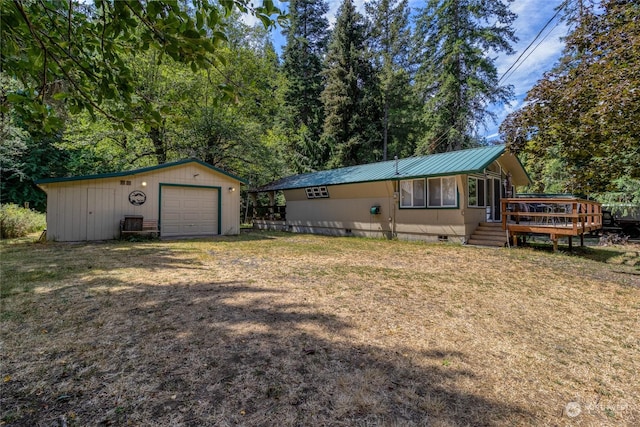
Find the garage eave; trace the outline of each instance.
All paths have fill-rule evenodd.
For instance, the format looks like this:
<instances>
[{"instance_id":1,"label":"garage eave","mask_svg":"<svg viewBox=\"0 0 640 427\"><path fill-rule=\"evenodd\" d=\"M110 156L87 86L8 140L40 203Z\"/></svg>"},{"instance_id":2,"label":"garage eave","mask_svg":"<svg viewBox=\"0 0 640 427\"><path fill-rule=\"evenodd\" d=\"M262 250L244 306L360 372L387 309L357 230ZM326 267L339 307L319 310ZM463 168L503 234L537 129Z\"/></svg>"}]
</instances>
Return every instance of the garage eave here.
<instances>
[{"instance_id":1,"label":"garage eave","mask_svg":"<svg viewBox=\"0 0 640 427\"><path fill-rule=\"evenodd\" d=\"M35 181L35 184L42 188L48 184L74 181L100 179L109 178L129 176L150 172L191 163L195 163L238 181L243 184L247 185L249 181L221 169L202 161L198 159L191 158L149 167L126 171L91 175L54 178L48 178Z\"/></svg>"}]
</instances>

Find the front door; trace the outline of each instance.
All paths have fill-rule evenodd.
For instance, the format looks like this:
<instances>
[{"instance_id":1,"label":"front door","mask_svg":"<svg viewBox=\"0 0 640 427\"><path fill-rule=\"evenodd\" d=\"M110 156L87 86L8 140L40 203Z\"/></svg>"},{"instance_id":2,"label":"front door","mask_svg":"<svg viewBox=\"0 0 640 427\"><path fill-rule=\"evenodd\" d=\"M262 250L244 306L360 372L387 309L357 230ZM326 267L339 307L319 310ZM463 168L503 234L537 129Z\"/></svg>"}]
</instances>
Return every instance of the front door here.
<instances>
[{"instance_id":1,"label":"front door","mask_svg":"<svg viewBox=\"0 0 640 427\"><path fill-rule=\"evenodd\" d=\"M501 222L501 204L500 200L502 196L502 191L501 180L498 178L486 178L487 210L487 222Z\"/></svg>"}]
</instances>

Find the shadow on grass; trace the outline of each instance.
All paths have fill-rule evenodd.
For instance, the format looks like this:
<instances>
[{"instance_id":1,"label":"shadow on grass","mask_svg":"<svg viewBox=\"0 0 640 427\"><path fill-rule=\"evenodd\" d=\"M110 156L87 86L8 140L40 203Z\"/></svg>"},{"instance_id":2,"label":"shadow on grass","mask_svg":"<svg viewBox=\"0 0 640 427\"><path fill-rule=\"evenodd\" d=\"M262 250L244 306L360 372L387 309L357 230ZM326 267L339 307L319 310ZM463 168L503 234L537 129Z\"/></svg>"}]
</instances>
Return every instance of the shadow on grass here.
<instances>
[{"instance_id":1,"label":"shadow on grass","mask_svg":"<svg viewBox=\"0 0 640 427\"><path fill-rule=\"evenodd\" d=\"M77 278L85 276L93 271L105 270L110 271L126 268L142 268L153 271L178 268L203 269L201 260L190 257L181 257L182 254L202 250L183 245L170 247L172 241L163 241L156 239L119 240L96 242L58 243L54 242L38 243L28 239L2 242L0 263L3 278L0 288L0 299L22 292L29 292L40 283L55 281L72 281ZM219 250L214 246L218 243L235 243L252 242L262 240L269 241L277 239L277 233L250 232L235 236L218 236L211 238L189 239L194 244L211 243L211 249ZM224 255L225 247L218 251Z\"/></svg>"},{"instance_id":2,"label":"shadow on grass","mask_svg":"<svg viewBox=\"0 0 640 427\"><path fill-rule=\"evenodd\" d=\"M558 253L574 256L598 262L609 263L614 259L622 256L631 251L638 251L637 246L626 248L623 246L579 246L579 239L577 245L575 241L573 246L570 250L565 238L564 243L561 239L558 249ZM536 242L528 241L523 246L540 252L553 253L553 245L551 241L545 242Z\"/></svg>"},{"instance_id":3,"label":"shadow on grass","mask_svg":"<svg viewBox=\"0 0 640 427\"><path fill-rule=\"evenodd\" d=\"M111 271L123 268L141 267L153 269L184 268L200 268L197 260L179 258L180 251L162 247L152 242L147 243L133 242L110 242L106 243L88 243L76 244L58 243L36 244L32 243L16 244L4 248L0 264L2 268L2 285L0 289L0 298L23 292L29 292L42 283L61 281L72 281L96 271Z\"/></svg>"},{"instance_id":4,"label":"shadow on grass","mask_svg":"<svg viewBox=\"0 0 640 427\"><path fill-rule=\"evenodd\" d=\"M474 391L484 389L483 379L446 361L452 358L463 361L468 355L436 348L419 353L403 347L391 348L356 342L359 332L351 324L308 303L282 303L286 291L240 281L196 283L182 286L155 287L113 282L114 291L101 293L89 292L103 283L90 279L71 288L60 289L40 298L41 310L34 310L26 323L13 324L5 337L8 350L4 356L3 373L15 378L0 384L3 421L8 425L117 425L136 424L205 426L210 425L479 425L530 424L535 416L523 408L486 398ZM34 336L30 342L19 338L17 331Z\"/></svg>"}]
</instances>

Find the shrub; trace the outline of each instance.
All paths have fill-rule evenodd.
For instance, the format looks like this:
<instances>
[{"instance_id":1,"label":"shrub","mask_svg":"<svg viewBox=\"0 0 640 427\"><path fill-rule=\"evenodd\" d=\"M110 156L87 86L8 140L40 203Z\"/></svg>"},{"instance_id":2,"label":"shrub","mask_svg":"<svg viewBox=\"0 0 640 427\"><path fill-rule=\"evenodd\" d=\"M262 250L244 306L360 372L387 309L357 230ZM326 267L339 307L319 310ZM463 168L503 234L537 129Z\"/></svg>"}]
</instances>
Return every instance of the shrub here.
<instances>
[{"instance_id":1,"label":"shrub","mask_svg":"<svg viewBox=\"0 0 640 427\"><path fill-rule=\"evenodd\" d=\"M46 227L46 218L45 214L39 213L29 209L13 204L3 204L0 208L0 238L10 238L23 237L30 233L36 232L42 230Z\"/></svg>"}]
</instances>

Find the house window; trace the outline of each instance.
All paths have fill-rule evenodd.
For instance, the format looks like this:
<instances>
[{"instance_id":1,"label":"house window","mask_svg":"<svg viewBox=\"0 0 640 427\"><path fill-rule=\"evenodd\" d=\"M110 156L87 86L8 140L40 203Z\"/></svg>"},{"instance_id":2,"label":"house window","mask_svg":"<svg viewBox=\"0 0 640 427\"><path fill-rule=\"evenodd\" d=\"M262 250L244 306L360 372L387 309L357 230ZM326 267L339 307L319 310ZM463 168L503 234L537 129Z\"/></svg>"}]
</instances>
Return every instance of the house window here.
<instances>
[{"instance_id":1,"label":"house window","mask_svg":"<svg viewBox=\"0 0 640 427\"><path fill-rule=\"evenodd\" d=\"M415 179L413 180L406 180L400 181L400 207L407 208L425 208L425 179Z\"/></svg>"},{"instance_id":2,"label":"house window","mask_svg":"<svg viewBox=\"0 0 640 427\"><path fill-rule=\"evenodd\" d=\"M455 177L441 177L437 178L428 178L428 207L457 207L457 189Z\"/></svg>"},{"instance_id":3,"label":"house window","mask_svg":"<svg viewBox=\"0 0 640 427\"><path fill-rule=\"evenodd\" d=\"M305 189L306 193L308 199L323 198L329 198L329 194L326 186L318 186L316 187L309 187Z\"/></svg>"},{"instance_id":4,"label":"house window","mask_svg":"<svg viewBox=\"0 0 640 427\"><path fill-rule=\"evenodd\" d=\"M469 177L468 182L468 207L483 207L486 205L485 194L485 180L481 178Z\"/></svg>"}]
</instances>

